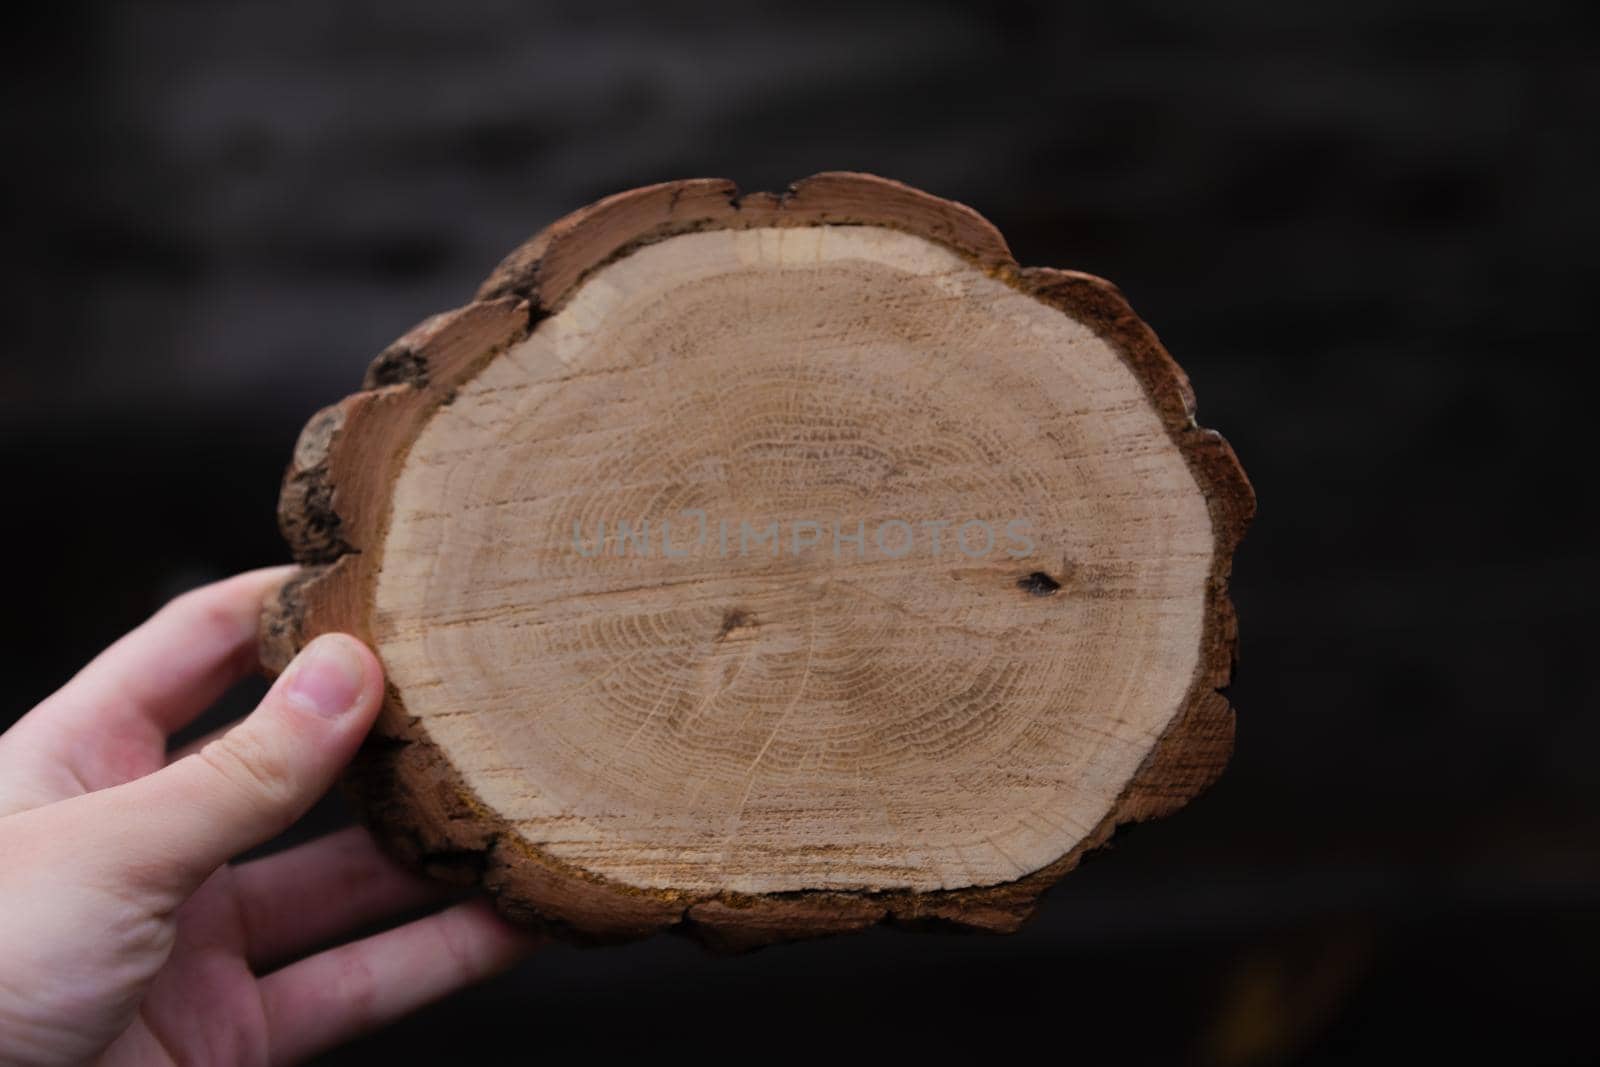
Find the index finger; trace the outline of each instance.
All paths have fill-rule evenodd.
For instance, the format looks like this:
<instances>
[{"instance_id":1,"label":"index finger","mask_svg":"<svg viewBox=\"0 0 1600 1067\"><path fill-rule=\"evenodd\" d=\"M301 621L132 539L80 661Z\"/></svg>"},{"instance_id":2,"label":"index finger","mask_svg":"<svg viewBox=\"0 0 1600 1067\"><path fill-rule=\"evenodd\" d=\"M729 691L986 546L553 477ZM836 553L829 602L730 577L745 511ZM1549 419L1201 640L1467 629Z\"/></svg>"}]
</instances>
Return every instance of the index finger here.
<instances>
[{"instance_id":1,"label":"index finger","mask_svg":"<svg viewBox=\"0 0 1600 1067\"><path fill-rule=\"evenodd\" d=\"M161 608L150 619L105 650L59 690L29 714L63 724L91 719L98 726L147 724L162 739L191 721L257 666L257 629L263 600L297 570L294 565L257 569L184 593Z\"/></svg>"}]
</instances>

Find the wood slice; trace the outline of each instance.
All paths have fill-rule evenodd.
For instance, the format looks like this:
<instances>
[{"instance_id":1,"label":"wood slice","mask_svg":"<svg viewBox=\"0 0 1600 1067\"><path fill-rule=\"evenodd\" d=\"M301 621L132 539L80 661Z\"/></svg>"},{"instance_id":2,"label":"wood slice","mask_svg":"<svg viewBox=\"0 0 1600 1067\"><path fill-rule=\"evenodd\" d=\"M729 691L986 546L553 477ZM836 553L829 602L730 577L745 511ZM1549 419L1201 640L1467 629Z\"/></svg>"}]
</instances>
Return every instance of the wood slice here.
<instances>
[{"instance_id":1,"label":"wood slice","mask_svg":"<svg viewBox=\"0 0 1600 1067\"><path fill-rule=\"evenodd\" d=\"M347 630L373 645L389 673L387 705L349 778L364 813L397 854L436 876L485 885L508 915L592 940L625 939L676 926L714 945L738 947L895 921L1009 931L1021 924L1041 892L1125 822L1171 813L1215 779L1232 749L1233 712L1219 692L1231 679L1236 633L1225 581L1254 496L1227 442L1196 424L1186 377L1109 283L1077 272L1018 268L997 231L971 210L877 177L839 173L813 176L780 195L739 193L728 181L682 181L621 193L560 220L510 256L468 306L427 320L376 359L363 390L315 416L303 434L283 488L281 524L303 570L264 617L264 660L279 667L315 634Z\"/></svg>"}]
</instances>

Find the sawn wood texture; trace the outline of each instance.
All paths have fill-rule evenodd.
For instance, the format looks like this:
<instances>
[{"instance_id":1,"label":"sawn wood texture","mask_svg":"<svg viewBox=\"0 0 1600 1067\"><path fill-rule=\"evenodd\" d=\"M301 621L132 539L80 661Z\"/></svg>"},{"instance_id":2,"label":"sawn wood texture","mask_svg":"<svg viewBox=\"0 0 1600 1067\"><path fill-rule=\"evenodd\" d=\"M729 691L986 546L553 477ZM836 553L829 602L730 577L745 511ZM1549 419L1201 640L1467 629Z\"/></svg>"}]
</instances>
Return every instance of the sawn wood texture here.
<instances>
[{"instance_id":1,"label":"sawn wood texture","mask_svg":"<svg viewBox=\"0 0 1600 1067\"><path fill-rule=\"evenodd\" d=\"M301 570L263 615L262 660L277 670L318 633L348 631L376 648L390 678L386 706L347 779L365 817L397 856L436 877L487 888L507 916L589 941L622 940L672 927L725 949L893 923L1012 931L1047 888L1125 823L1169 814L1211 784L1231 754L1235 715L1222 694L1235 666L1236 626L1226 587L1234 550L1254 510L1253 492L1228 444L1196 423L1188 379L1111 284L1083 273L1017 266L999 233L971 209L868 174L827 173L775 194L742 194L726 180L680 181L623 192L562 218L510 255L466 306L426 320L376 358L360 391L317 414L303 432L282 488L280 522ZM775 523L778 543L738 539Z\"/></svg>"}]
</instances>

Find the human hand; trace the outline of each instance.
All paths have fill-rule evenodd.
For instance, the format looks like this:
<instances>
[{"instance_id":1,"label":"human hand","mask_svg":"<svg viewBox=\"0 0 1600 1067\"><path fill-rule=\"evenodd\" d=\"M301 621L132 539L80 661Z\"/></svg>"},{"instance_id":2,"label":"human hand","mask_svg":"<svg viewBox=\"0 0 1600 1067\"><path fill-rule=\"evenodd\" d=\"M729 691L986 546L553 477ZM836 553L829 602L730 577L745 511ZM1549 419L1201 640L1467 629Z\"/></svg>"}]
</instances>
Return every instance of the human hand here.
<instances>
[{"instance_id":1,"label":"human hand","mask_svg":"<svg viewBox=\"0 0 1600 1067\"><path fill-rule=\"evenodd\" d=\"M439 900L437 888L393 865L361 829L347 830L260 860L230 867L229 859L289 827L328 789L367 733L382 700L382 669L373 653L349 635L326 635L312 642L280 677L254 713L192 754L169 760L166 740L254 667L256 626L262 601L294 568L250 572L181 596L112 647L0 737L0 1064L185 1063L274 1064L296 1062L508 966L532 946L533 938L504 924L482 900L457 905L361 940L305 956L355 929Z\"/></svg>"}]
</instances>

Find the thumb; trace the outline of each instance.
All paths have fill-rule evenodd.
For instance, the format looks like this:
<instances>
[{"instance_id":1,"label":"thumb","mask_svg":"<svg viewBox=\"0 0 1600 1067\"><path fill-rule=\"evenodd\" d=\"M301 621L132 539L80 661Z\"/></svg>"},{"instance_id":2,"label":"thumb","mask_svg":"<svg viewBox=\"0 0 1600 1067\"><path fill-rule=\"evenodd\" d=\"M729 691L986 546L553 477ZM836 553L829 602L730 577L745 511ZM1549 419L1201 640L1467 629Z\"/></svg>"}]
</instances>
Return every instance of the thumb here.
<instances>
[{"instance_id":1,"label":"thumb","mask_svg":"<svg viewBox=\"0 0 1600 1067\"><path fill-rule=\"evenodd\" d=\"M114 828L99 858L125 877L136 877L148 889L181 901L230 858L277 835L304 814L329 788L356 751L376 716L383 694L383 671L375 655L357 639L340 633L317 637L291 662L253 713L218 739L150 776L80 798L106 805L104 826Z\"/></svg>"}]
</instances>

